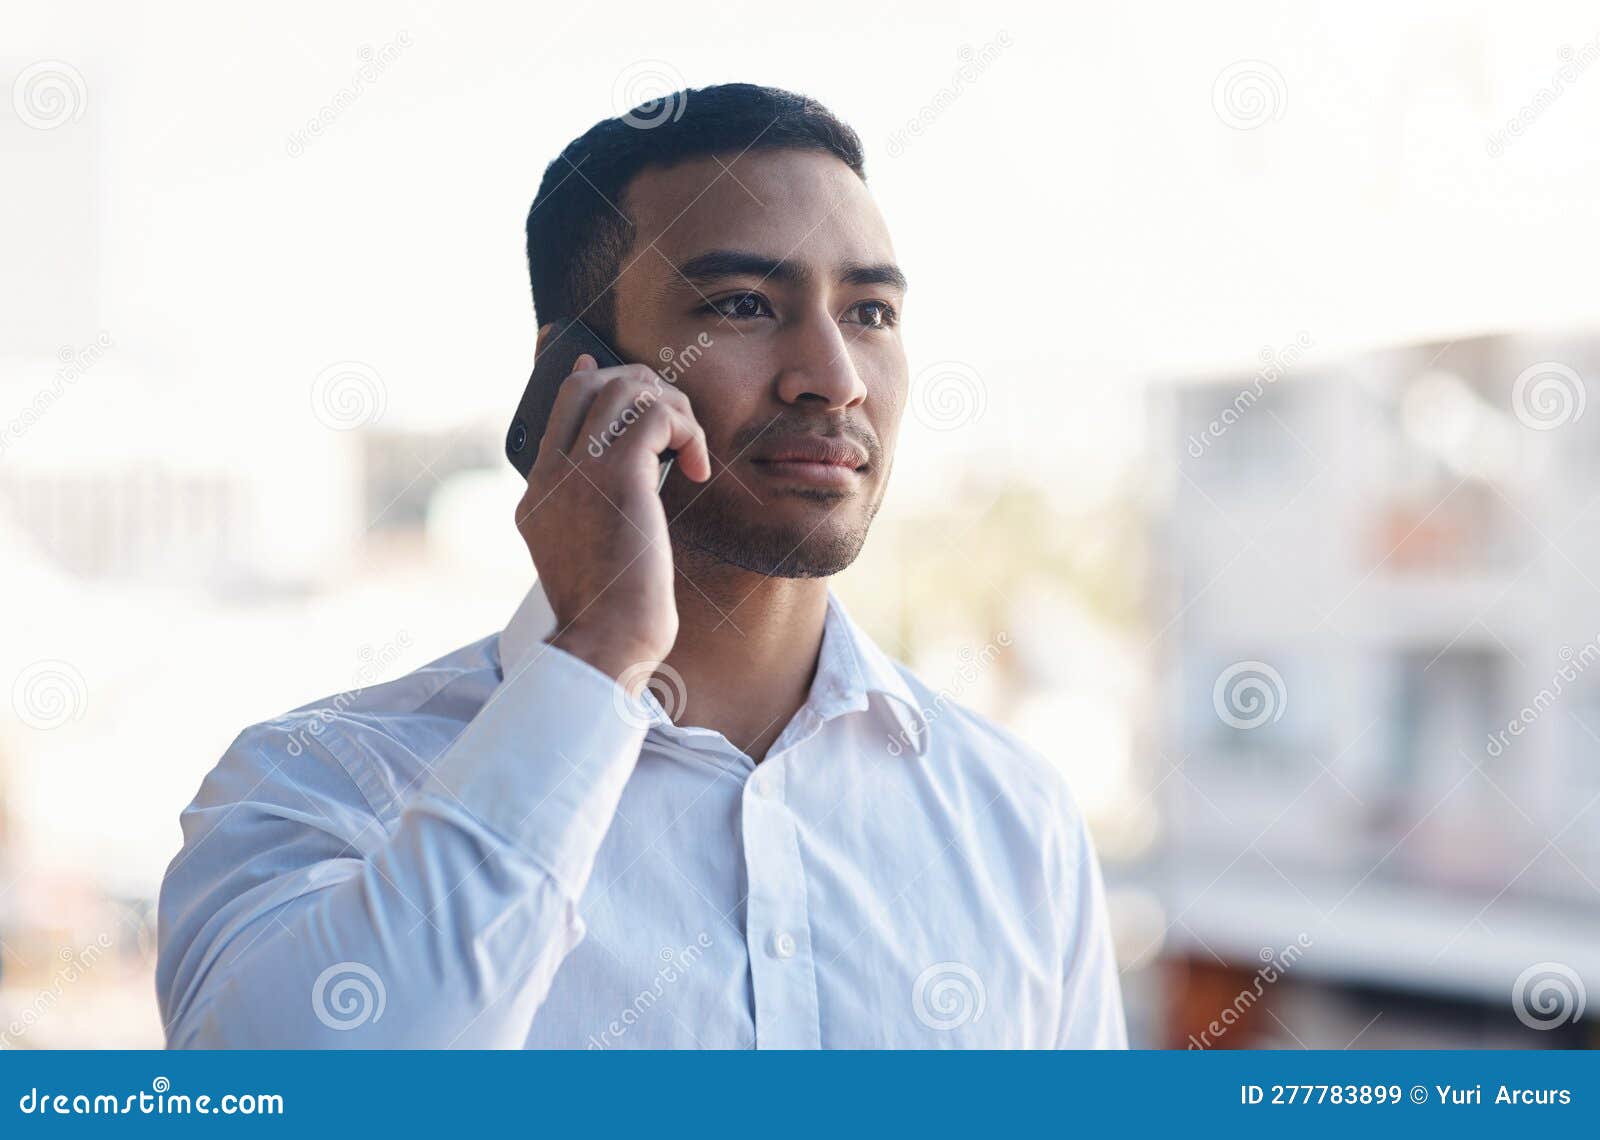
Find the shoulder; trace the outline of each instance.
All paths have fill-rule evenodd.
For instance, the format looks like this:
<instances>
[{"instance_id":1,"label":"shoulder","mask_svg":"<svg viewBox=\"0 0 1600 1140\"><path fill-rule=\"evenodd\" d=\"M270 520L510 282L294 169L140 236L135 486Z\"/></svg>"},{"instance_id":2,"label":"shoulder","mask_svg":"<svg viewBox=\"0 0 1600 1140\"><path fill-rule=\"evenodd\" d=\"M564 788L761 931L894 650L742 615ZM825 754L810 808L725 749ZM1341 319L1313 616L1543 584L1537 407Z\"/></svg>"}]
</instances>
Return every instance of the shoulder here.
<instances>
[{"instance_id":1,"label":"shoulder","mask_svg":"<svg viewBox=\"0 0 1600 1140\"><path fill-rule=\"evenodd\" d=\"M206 778L189 812L251 800L259 802L285 799L289 804L348 805L388 821L398 818L403 794L453 741L500 682L495 636L463 647L398 678L330 694L242 730Z\"/></svg>"},{"instance_id":2,"label":"shoulder","mask_svg":"<svg viewBox=\"0 0 1600 1140\"><path fill-rule=\"evenodd\" d=\"M908 667L897 661L893 662L917 704L929 733L928 755L942 760L970 777L985 777L1021 794L1039 796L1066 804L1074 803L1068 783L1056 764L1010 729L966 705L949 689L933 690Z\"/></svg>"},{"instance_id":3,"label":"shoulder","mask_svg":"<svg viewBox=\"0 0 1600 1140\"><path fill-rule=\"evenodd\" d=\"M1087 826L1069 783L1058 764L1009 729L961 702L949 689L932 690L907 665L894 661L927 726L928 744L923 758L936 776L962 785L983 806L1044 842L1062 841L1075 848L1083 840Z\"/></svg>"}]
</instances>

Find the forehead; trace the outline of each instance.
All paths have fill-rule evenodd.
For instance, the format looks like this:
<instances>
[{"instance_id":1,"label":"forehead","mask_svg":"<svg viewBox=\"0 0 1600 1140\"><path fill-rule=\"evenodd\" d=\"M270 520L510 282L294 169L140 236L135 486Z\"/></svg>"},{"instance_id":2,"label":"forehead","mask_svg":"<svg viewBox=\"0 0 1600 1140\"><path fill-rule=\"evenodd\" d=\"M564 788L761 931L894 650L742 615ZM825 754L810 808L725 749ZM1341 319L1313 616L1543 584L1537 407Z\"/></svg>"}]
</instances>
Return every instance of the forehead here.
<instances>
[{"instance_id":1,"label":"forehead","mask_svg":"<svg viewBox=\"0 0 1600 1140\"><path fill-rule=\"evenodd\" d=\"M821 152L782 149L691 160L667 168L642 171L628 186L624 205L636 225L636 239L623 279L635 273L650 280L673 274L673 267L708 249L737 249L805 263L828 281L834 268L850 264L893 262L893 253L887 227L864 182L839 159Z\"/></svg>"}]
</instances>

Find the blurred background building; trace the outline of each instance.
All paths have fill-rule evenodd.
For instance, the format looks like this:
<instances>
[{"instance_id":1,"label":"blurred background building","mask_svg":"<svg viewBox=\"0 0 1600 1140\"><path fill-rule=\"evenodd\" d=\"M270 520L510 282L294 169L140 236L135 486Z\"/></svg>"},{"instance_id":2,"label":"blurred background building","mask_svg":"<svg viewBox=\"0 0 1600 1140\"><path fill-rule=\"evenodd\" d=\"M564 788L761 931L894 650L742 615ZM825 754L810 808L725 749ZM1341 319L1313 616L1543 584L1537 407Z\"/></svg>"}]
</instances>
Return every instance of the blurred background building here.
<instances>
[{"instance_id":1,"label":"blurred background building","mask_svg":"<svg viewBox=\"0 0 1600 1140\"><path fill-rule=\"evenodd\" d=\"M1382 350L1301 373L1271 357L1257 371L1159 387L1152 405L1171 456L1151 560L1163 718L1152 753L1169 770L1161 788L1169 830L1161 877L1171 981L1182 993L1169 1034L1180 1045L1213 1019L1216 988L1237 990L1289 941L1306 938L1305 954L1236 1036L1258 1043L1341 1047L1345 1026L1374 1018L1366 1043L1511 1043L1530 1037L1506 1001L1525 968L1547 961L1550 978L1600 976L1600 686L1600 595L1595 532L1600 491L1591 475L1600 420L1584 416L1585 378L1600 375L1600 337L1482 336ZM1574 1045L1594 1032L1574 1022L1544 1043ZM1296 1029L1278 1008L1324 1010Z\"/></svg>"},{"instance_id":2,"label":"blurred background building","mask_svg":"<svg viewBox=\"0 0 1600 1140\"><path fill-rule=\"evenodd\" d=\"M1600 26L1581 2L1501 11L1426 3L1404 22L1337 4L1239 4L1225 14L1158 2L1088 13L954 1L856 12L857 37L797 9L716 30L642 4L575 51L586 25L423 5L295 6L249 30L199 2L151 19L108 3L8 11L0 59L0 145L10 207L0 219L0 1047L158 1045L151 909L185 803L240 728L300 704L403 673L502 626L529 583L529 560L509 521L520 487L499 446L532 356L520 223L545 161L595 119L682 86L751 78L813 93L855 124L867 144L869 176L914 286L904 328L914 379L891 491L863 558L837 584L858 619L935 688L1008 724L1062 768L1092 824L1105 866L1134 1042L1177 1047L1594 1044L1585 988L1600 978L1600 573L1595 524L1600 298L1592 283L1600 189Z\"/></svg>"}]
</instances>

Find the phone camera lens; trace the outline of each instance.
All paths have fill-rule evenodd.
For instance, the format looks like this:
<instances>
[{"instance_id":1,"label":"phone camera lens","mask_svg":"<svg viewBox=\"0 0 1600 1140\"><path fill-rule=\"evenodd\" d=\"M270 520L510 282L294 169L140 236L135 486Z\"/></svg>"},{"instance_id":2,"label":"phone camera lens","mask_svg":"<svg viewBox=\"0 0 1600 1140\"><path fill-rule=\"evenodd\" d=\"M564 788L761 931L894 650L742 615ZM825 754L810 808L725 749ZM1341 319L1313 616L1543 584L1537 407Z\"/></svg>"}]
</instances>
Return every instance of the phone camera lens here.
<instances>
[{"instance_id":1,"label":"phone camera lens","mask_svg":"<svg viewBox=\"0 0 1600 1140\"><path fill-rule=\"evenodd\" d=\"M508 438L509 449L513 452L520 452L526 444L528 434L525 425L520 422L512 424Z\"/></svg>"}]
</instances>

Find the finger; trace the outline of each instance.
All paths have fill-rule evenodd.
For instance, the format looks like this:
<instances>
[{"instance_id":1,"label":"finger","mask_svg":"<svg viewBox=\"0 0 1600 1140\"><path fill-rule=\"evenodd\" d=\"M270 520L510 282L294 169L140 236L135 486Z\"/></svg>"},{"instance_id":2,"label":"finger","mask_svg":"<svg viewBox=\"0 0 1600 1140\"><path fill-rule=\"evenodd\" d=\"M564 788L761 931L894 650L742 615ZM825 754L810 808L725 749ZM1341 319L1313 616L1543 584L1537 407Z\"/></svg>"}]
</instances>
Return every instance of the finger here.
<instances>
[{"instance_id":1,"label":"finger","mask_svg":"<svg viewBox=\"0 0 1600 1140\"><path fill-rule=\"evenodd\" d=\"M676 465L692 480L703 483L711 474L709 455L703 430L688 411L657 402L638 422L629 426L625 433L615 440L605 455L604 462L632 467L648 472L651 490L656 490L661 454L671 448L677 455Z\"/></svg>"},{"instance_id":2,"label":"finger","mask_svg":"<svg viewBox=\"0 0 1600 1140\"><path fill-rule=\"evenodd\" d=\"M618 387L626 386L633 395L622 400L635 399L639 402L636 412L655 402L662 402L692 416L692 408L686 394L673 384L665 380L649 366L641 364L628 364L609 369L601 369L600 374L604 376L615 376Z\"/></svg>"},{"instance_id":3,"label":"finger","mask_svg":"<svg viewBox=\"0 0 1600 1140\"><path fill-rule=\"evenodd\" d=\"M672 444L677 452L676 466L688 477L697 482L706 482L712 475L710 455L704 430L690 411L677 413L684 419L689 436L687 444Z\"/></svg>"},{"instance_id":4,"label":"finger","mask_svg":"<svg viewBox=\"0 0 1600 1140\"><path fill-rule=\"evenodd\" d=\"M575 461L586 457L598 460L634 426L641 422L658 407L671 408L665 384L652 373L625 367L621 369L601 371L600 376L609 376L590 404L569 453Z\"/></svg>"},{"instance_id":5,"label":"finger","mask_svg":"<svg viewBox=\"0 0 1600 1140\"><path fill-rule=\"evenodd\" d=\"M705 433L696 416L691 402L681 389L672 388L671 392L677 399L674 404L675 410L685 419L693 437L688 446L678 449L677 466L690 478L700 483L711 478L712 470L711 459Z\"/></svg>"},{"instance_id":6,"label":"finger","mask_svg":"<svg viewBox=\"0 0 1600 1140\"><path fill-rule=\"evenodd\" d=\"M657 403L669 408L688 433L688 443L680 449L679 442L685 438L676 432L669 437L674 441L669 446L677 453L677 465L693 480L703 482L711 477L712 469L704 431L695 416L691 402L682 390L664 381L653 371L644 366L638 366L629 376L639 382L641 391L647 393L648 403Z\"/></svg>"},{"instance_id":7,"label":"finger","mask_svg":"<svg viewBox=\"0 0 1600 1140\"><path fill-rule=\"evenodd\" d=\"M572 371L562 384L552 408L536 459L570 451L593 401L609 379L604 371L596 371L594 358L586 353L579 356Z\"/></svg>"}]
</instances>

